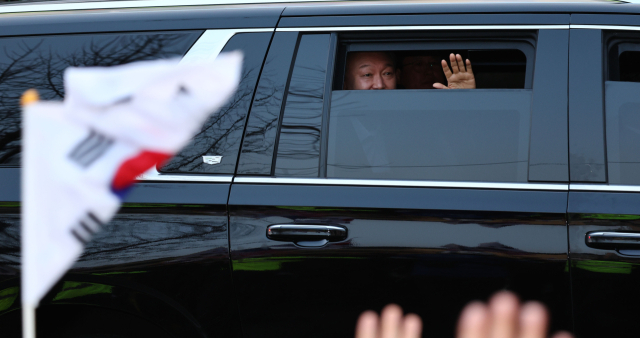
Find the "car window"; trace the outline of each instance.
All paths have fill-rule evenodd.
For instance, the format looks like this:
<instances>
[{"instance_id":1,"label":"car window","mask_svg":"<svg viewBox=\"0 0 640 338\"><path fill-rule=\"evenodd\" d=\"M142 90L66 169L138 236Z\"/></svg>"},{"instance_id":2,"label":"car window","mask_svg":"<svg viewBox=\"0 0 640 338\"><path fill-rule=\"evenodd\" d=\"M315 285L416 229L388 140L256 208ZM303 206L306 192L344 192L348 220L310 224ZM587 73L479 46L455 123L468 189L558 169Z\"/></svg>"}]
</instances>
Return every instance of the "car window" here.
<instances>
[{"instance_id":1,"label":"car window","mask_svg":"<svg viewBox=\"0 0 640 338\"><path fill-rule=\"evenodd\" d=\"M610 184L622 184L635 185L640 184L640 95L640 69L637 64L637 59L640 55L640 34L625 32L612 32L605 33L605 46L608 50L607 57L607 76L605 86L606 136L608 180Z\"/></svg>"},{"instance_id":2,"label":"car window","mask_svg":"<svg viewBox=\"0 0 640 338\"><path fill-rule=\"evenodd\" d=\"M217 114L212 115L203 126L201 130L185 148L159 170L165 173L208 173L233 174L236 168L236 163L248 112L265 55L272 33L243 33L234 35L225 46L221 52L241 50L244 56L242 76L238 89L230 101L219 110ZM215 156L221 160L218 164L205 163L203 156Z\"/></svg>"},{"instance_id":3,"label":"car window","mask_svg":"<svg viewBox=\"0 0 640 338\"><path fill-rule=\"evenodd\" d=\"M336 92L332 95L328 141L327 177L342 178L391 179L466 181L527 182L528 149L531 94L530 90L468 90L468 92L400 91L379 92L375 91L346 91Z\"/></svg>"},{"instance_id":4,"label":"car window","mask_svg":"<svg viewBox=\"0 0 640 338\"><path fill-rule=\"evenodd\" d=\"M337 34L336 52L330 56L330 34L305 34L300 37L282 116L274 175L282 177L308 177L509 182L527 182L531 120L533 69L536 39L534 34L523 32L518 35L501 36L493 32L487 34L484 40L456 33L446 40L447 34L430 32L423 34ZM399 73L412 71L438 78L440 83L448 84L440 62L452 52L470 59L477 84L474 89L449 90L418 87L408 88L407 82L401 82ZM377 65L382 84L386 75L392 84L373 89L396 89L392 90L357 90L350 88L348 74L352 55L373 56L357 66L361 68ZM366 80L373 75L368 70L359 75ZM328 85L333 91L324 91Z\"/></svg>"},{"instance_id":5,"label":"car window","mask_svg":"<svg viewBox=\"0 0 640 338\"><path fill-rule=\"evenodd\" d=\"M275 173L278 176L318 177L322 117L327 66L329 51L330 34L309 34L301 37L289 85L280 132Z\"/></svg>"},{"instance_id":6,"label":"car window","mask_svg":"<svg viewBox=\"0 0 640 338\"><path fill-rule=\"evenodd\" d=\"M237 170L238 175L271 175L273 168L273 159L276 146L276 138L278 130L287 84L299 34L295 32L277 32L273 36L256 91L246 129Z\"/></svg>"},{"instance_id":7,"label":"car window","mask_svg":"<svg viewBox=\"0 0 640 338\"><path fill-rule=\"evenodd\" d=\"M37 88L42 100L62 100L64 96L63 73L66 68L72 66L107 66L118 65L136 61L182 56L195 41L202 31L183 31L179 32L145 33L113 34L89 34L46 36L14 37L0 39L0 166L20 166L21 123L19 99L23 92L31 88Z\"/></svg>"}]
</instances>

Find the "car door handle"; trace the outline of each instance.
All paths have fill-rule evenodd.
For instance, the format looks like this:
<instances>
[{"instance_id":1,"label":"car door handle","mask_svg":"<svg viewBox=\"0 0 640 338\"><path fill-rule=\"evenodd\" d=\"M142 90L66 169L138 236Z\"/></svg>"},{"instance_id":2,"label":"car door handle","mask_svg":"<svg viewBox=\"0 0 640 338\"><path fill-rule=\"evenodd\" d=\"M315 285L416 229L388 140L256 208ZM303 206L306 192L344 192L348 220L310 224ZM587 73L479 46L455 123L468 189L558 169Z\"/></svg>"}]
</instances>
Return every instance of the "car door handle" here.
<instances>
[{"instance_id":1,"label":"car door handle","mask_svg":"<svg viewBox=\"0 0 640 338\"><path fill-rule=\"evenodd\" d=\"M636 248L640 248L640 233L611 232L590 232L586 234L585 241L587 246L600 249L613 249Z\"/></svg>"},{"instance_id":2,"label":"car door handle","mask_svg":"<svg viewBox=\"0 0 640 338\"><path fill-rule=\"evenodd\" d=\"M272 225L267 228L267 237L270 239L280 241L318 241L320 240L335 241L346 239L347 235L347 228L337 226L317 225L291 224L285 224L283 225Z\"/></svg>"}]
</instances>

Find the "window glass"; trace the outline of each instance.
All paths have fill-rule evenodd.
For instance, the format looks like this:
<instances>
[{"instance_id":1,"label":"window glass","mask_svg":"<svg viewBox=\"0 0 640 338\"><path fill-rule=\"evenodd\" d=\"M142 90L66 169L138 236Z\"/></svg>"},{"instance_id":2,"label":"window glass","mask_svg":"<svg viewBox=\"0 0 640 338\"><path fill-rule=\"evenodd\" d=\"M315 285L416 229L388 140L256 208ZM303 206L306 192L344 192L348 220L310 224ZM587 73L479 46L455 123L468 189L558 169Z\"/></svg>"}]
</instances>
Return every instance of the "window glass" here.
<instances>
[{"instance_id":1,"label":"window glass","mask_svg":"<svg viewBox=\"0 0 640 338\"><path fill-rule=\"evenodd\" d=\"M640 51L625 51L620 54L619 58L620 70L620 81L636 82L640 82L640 62L637 61L640 60Z\"/></svg>"},{"instance_id":2,"label":"window glass","mask_svg":"<svg viewBox=\"0 0 640 338\"><path fill-rule=\"evenodd\" d=\"M608 60L607 75L607 80L612 81L635 82L640 82L640 66L637 61L640 56L640 43L638 42L640 35L635 32L615 31L610 31L605 33L605 40L608 50L607 56Z\"/></svg>"},{"instance_id":3,"label":"window glass","mask_svg":"<svg viewBox=\"0 0 640 338\"><path fill-rule=\"evenodd\" d=\"M107 66L118 65L141 60L148 60L182 56L200 35L202 31L187 31L178 33L103 34L4 38L0 39L0 166L19 166L20 162L21 123L19 99L23 92L30 88L37 88L42 100L61 100L64 96L63 80L62 76L65 69L71 66Z\"/></svg>"},{"instance_id":4,"label":"window glass","mask_svg":"<svg viewBox=\"0 0 640 338\"><path fill-rule=\"evenodd\" d=\"M234 174L239 150L246 119L254 92L259 74L272 33L244 33L234 35L221 52L240 50L244 52L243 71L238 89L230 101L206 121L201 130L194 138L189 145L171 159L160 171L176 173L209 173ZM214 164L208 164L203 161L203 156L221 156L220 163Z\"/></svg>"},{"instance_id":5,"label":"window glass","mask_svg":"<svg viewBox=\"0 0 640 338\"><path fill-rule=\"evenodd\" d=\"M319 160L324 90L329 49L329 34L321 34L319 35L305 35L301 37L291 78L279 137L275 175L280 176L303 177L317 177Z\"/></svg>"},{"instance_id":6,"label":"window glass","mask_svg":"<svg viewBox=\"0 0 640 338\"><path fill-rule=\"evenodd\" d=\"M640 83L634 83L611 81L607 81L605 85L607 153L609 184L640 184L640 95Z\"/></svg>"},{"instance_id":7,"label":"window glass","mask_svg":"<svg viewBox=\"0 0 640 338\"><path fill-rule=\"evenodd\" d=\"M604 45L607 51L606 56L606 81L604 82L605 102L606 155L608 180L609 184L640 185L640 95L640 67L637 62L640 55L640 34L632 31L606 31L604 35Z\"/></svg>"},{"instance_id":8,"label":"window glass","mask_svg":"<svg viewBox=\"0 0 640 338\"><path fill-rule=\"evenodd\" d=\"M327 177L338 178L394 179L464 181L527 182L528 153L531 99L531 90L498 90L472 89L468 90L424 91L418 90L388 91L334 91L332 95L328 141Z\"/></svg>"},{"instance_id":9,"label":"window glass","mask_svg":"<svg viewBox=\"0 0 640 338\"><path fill-rule=\"evenodd\" d=\"M276 137L282 110L285 91L291 67L298 36L298 32L276 32L273 37L258 84L248 120L238 165L237 174L244 175L271 175Z\"/></svg>"}]
</instances>

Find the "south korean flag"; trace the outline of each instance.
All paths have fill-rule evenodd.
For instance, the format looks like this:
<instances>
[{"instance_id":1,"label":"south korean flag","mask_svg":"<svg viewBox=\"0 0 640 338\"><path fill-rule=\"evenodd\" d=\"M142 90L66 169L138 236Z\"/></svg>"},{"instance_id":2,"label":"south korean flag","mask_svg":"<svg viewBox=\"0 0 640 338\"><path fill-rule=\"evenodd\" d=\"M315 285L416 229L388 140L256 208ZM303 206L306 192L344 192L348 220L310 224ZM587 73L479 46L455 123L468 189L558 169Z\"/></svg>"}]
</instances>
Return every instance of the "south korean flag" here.
<instances>
[{"instance_id":1,"label":"south korean flag","mask_svg":"<svg viewBox=\"0 0 640 338\"><path fill-rule=\"evenodd\" d=\"M63 76L66 95L64 102L42 102L37 100L37 91L28 91L23 97L22 230L21 236L22 264L22 285L21 290L23 309L34 309L41 299L82 253L84 246L118 211L122 199L137 176L176 153L189 142L210 114L218 110L234 94L240 79L242 60L241 52L219 54L216 60L195 64L179 64L179 60L148 61L107 68L68 68ZM24 310L27 323L32 312ZM28 332L33 325L25 324Z\"/></svg>"}]
</instances>

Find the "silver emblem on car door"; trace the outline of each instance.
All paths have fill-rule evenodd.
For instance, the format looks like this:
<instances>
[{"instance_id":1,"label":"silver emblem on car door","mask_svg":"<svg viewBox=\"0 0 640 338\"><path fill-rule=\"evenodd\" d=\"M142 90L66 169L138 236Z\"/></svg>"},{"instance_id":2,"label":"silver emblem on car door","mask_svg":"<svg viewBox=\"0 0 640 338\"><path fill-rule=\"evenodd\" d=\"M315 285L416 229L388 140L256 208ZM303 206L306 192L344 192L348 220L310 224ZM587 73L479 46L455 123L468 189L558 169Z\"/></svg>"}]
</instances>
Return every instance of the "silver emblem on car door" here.
<instances>
[{"instance_id":1,"label":"silver emblem on car door","mask_svg":"<svg viewBox=\"0 0 640 338\"><path fill-rule=\"evenodd\" d=\"M207 164L213 165L218 164L220 163L223 156L203 156L203 162Z\"/></svg>"}]
</instances>

